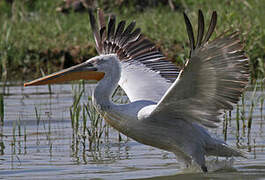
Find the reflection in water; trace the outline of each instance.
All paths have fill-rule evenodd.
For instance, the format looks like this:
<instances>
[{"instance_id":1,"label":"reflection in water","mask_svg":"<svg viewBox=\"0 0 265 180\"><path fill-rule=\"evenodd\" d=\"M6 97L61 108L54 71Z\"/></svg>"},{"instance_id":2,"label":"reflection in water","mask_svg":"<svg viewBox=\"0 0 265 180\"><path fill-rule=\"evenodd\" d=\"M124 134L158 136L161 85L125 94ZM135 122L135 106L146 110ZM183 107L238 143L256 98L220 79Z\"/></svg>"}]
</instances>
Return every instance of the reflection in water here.
<instances>
[{"instance_id":1,"label":"reflection in water","mask_svg":"<svg viewBox=\"0 0 265 180\"><path fill-rule=\"evenodd\" d=\"M217 129L211 130L212 134L224 139L227 143L240 149L245 152L248 159L241 158L231 159L210 157L207 162L211 172L206 175L198 172L195 166L190 169L180 170L181 165L175 159L173 154L151 147L140 144L120 134L101 121L87 104L93 85L77 85L73 86L68 84L51 86L51 94L47 86L23 88L17 85L10 84L5 87L5 92L2 99L4 110L4 120L0 127L0 173L1 177L19 178L38 177L53 178L54 176L64 178L101 178L126 179L158 177L160 179L184 178L189 179L242 178L257 178L265 176L264 129L264 101L265 97L262 85L253 86L244 96L233 112L225 112L222 125ZM126 101L122 93L118 92L119 96L114 97L115 101L122 103Z\"/></svg>"}]
</instances>

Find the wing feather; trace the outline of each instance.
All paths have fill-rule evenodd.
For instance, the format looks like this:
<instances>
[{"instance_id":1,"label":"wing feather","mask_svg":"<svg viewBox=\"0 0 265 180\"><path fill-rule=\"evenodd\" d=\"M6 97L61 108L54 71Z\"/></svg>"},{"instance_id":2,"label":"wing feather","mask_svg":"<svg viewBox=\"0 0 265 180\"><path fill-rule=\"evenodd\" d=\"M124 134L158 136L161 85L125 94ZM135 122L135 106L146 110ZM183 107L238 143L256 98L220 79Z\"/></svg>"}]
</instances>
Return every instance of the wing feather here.
<instances>
[{"instance_id":1,"label":"wing feather","mask_svg":"<svg viewBox=\"0 0 265 180\"><path fill-rule=\"evenodd\" d=\"M117 56L121 62L122 72L120 86L125 90L131 101L138 100L151 100L157 102L163 95L171 84L178 77L179 70L173 63L166 58L155 44L141 34L140 28L135 28L137 22L133 21L126 26L126 21L119 21L116 29L116 19L114 15L110 15L106 26L104 14L102 10L98 10L98 27L95 18L91 10L90 15L91 26L96 44L96 48L99 54L103 55L112 54L117 54ZM134 84L137 83L137 86Z\"/></svg>"},{"instance_id":2,"label":"wing feather","mask_svg":"<svg viewBox=\"0 0 265 180\"><path fill-rule=\"evenodd\" d=\"M172 85L166 93L158 103L156 107L151 114L150 117L154 116L158 113L161 114L165 114L172 117L172 121L177 120L182 120L193 123L196 122L207 127L217 127L216 123L220 121L218 117L223 109L232 110L235 103L237 103L243 91L248 83L249 76L248 67L248 59L244 53L242 43L239 38L239 32L235 32L230 34L225 34L210 42L207 41L197 47L192 51L190 59L176 81ZM214 12L212 16L212 20L208 31L204 39L209 39L209 34L212 34L214 25L216 20L216 13ZM198 36L201 36L203 30L199 30ZM201 41L202 37L197 37L197 41ZM199 27L203 27L201 24Z\"/></svg>"},{"instance_id":3,"label":"wing feather","mask_svg":"<svg viewBox=\"0 0 265 180\"><path fill-rule=\"evenodd\" d=\"M118 44L119 40L120 42L121 35L124 30L126 22L124 21L120 21L117 27L116 34L115 35L115 39L114 43Z\"/></svg>"},{"instance_id":4,"label":"wing feather","mask_svg":"<svg viewBox=\"0 0 265 180\"><path fill-rule=\"evenodd\" d=\"M185 22L186 24L186 28L188 35L190 43L189 42L190 46L191 52L195 47L195 43L193 29L191 23L189 19L185 13L183 13Z\"/></svg>"},{"instance_id":5,"label":"wing feather","mask_svg":"<svg viewBox=\"0 0 265 180\"><path fill-rule=\"evenodd\" d=\"M217 21L217 14L215 10L212 14L212 15L209 27L204 39L202 43L204 44L205 43L209 40L215 28Z\"/></svg>"},{"instance_id":6,"label":"wing feather","mask_svg":"<svg viewBox=\"0 0 265 180\"><path fill-rule=\"evenodd\" d=\"M203 14L201 10L199 10L198 25L198 33L196 47L194 48L197 48L201 45L204 34L204 18Z\"/></svg>"},{"instance_id":7,"label":"wing feather","mask_svg":"<svg viewBox=\"0 0 265 180\"><path fill-rule=\"evenodd\" d=\"M109 16L108 31L107 40L110 41L114 41L114 36L115 38L114 34L115 28L116 17L112 15L113 16Z\"/></svg>"}]
</instances>

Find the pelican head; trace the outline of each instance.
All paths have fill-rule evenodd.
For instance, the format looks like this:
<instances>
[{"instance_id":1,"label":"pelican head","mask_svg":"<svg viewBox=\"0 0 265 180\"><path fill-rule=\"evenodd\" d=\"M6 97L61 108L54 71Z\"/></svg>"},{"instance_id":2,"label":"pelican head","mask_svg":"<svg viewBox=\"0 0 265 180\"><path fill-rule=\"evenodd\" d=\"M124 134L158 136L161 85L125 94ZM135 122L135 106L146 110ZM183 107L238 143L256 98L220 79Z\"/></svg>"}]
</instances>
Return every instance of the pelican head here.
<instances>
[{"instance_id":1,"label":"pelican head","mask_svg":"<svg viewBox=\"0 0 265 180\"><path fill-rule=\"evenodd\" d=\"M119 68L119 62L116 55L114 54L107 54L109 55L104 55L96 56L80 64L71 67L41 78L32 81L24 84L24 86L44 85L49 84L62 83L67 81L78 80L95 80L99 81L107 74L111 73L118 65Z\"/></svg>"}]
</instances>

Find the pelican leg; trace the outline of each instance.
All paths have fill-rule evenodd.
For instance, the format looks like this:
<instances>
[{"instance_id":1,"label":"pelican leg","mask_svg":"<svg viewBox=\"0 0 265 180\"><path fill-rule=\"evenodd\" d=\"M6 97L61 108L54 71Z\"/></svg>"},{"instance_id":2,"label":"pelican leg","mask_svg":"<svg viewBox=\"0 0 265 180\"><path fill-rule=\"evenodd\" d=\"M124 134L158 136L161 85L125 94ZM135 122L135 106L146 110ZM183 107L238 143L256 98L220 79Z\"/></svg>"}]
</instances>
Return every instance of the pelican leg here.
<instances>
[{"instance_id":1,"label":"pelican leg","mask_svg":"<svg viewBox=\"0 0 265 180\"><path fill-rule=\"evenodd\" d=\"M202 165L201 168L204 173L207 173L208 171L207 167L204 165Z\"/></svg>"},{"instance_id":2,"label":"pelican leg","mask_svg":"<svg viewBox=\"0 0 265 180\"><path fill-rule=\"evenodd\" d=\"M201 152L203 151L198 149L198 148L192 153L192 157L194 160L200 167L203 172L206 173L208 172L208 170L205 164L205 155Z\"/></svg>"},{"instance_id":3,"label":"pelican leg","mask_svg":"<svg viewBox=\"0 0 265 180\"><path fill-rule=\"evenodd\" d=\"M189 156L180 151L176 152L178 151L174 152L174 153L176 156L176 160L179 162L181 162L185 164L185 168L189 168L191 166L192 162L192 158Z\"/></svg>"}]
</instances>

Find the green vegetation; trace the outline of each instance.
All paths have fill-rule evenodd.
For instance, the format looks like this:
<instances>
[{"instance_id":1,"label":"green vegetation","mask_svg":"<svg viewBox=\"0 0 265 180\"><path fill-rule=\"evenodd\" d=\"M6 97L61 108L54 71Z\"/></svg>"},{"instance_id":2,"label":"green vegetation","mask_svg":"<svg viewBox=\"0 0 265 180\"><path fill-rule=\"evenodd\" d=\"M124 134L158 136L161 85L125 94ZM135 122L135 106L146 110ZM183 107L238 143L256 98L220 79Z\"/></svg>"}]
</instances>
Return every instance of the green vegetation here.
<instances>
[{"instance_id":1,"label":"green vegetation","mask_svg":"<svg viewBox=\"0 0 265 180\"><path fill-rule=\"evenodd\" d=\"M263 105L265 97L264 93L264 85L263 81L259 80L260 81L256 81L253 85L249 87L249 90L242 94L241 102L238 102L238 103L235 108L235 117L234 117L236 121L236 131L237 145L239 145L240 137L247 137L248 139L248 143L250 143L251 138L251 134L253 122L253 119L262 121L264 119L263 110ZM223 130L224 138L226 141L227 131L227 124L231 125L231 117L232 115L230 111L229 114L229 118L227 118L227 113L225 113L223 121ZM260 116L254 113L255 109L259 109L260 113ZM260 104L260 109L259 107Z\"/></svg>"},{"instance_id":2,"label":"green vegetation","mask_svg":"<svg viewBox=\"0 0 265 180\"><path fill-rule=\"evenodd\" d=\"M85 127L83 132L85 132L85 128L87 130L89 145L89 150L95 149L99 149L99 147L101 143L101 138L103 138L103 134L105 131L105 138L108 138L108 128L109 128L105 122L103 121L103 117L97 112L95 107L92 104L91 100L89 101L88 101L87 105L84 106L83 111L83 123L85 119L87 119L85 115L87 114L90 121L90 125L88 126L82 126Z\"/></svg>"},{"instance_id":3,"label":"green vegetation","mask_svg":"<svg viewBox=\"0 0 265 180\"><path fill-rule=\"evenodd\" d=\"M108 135L108 127L101 116L96 110L96 109L92 104L91 98L89 95L88 100L88 102L81 105L80 101L84 94L85 90L84 81L79 81L81 82L77 85L72 87L73 91L73 103L71 107L70 108L70 114L73 133L73 140L74 152L78 152L80 141L82 144L84 150L86 147L86 141L88 141L89 145L89 151L99 150L100 145L102 141L102 136L105 131L105 137L109 136Z\"/></svg>"},{"instance_id":4,"label":"green vegetation","mask_svg":"<svg viewBox=\"0 0 265 180\"><path fill-rule=\"evenodd\" d=\"M3 94L0 94L0 124L1 126L4 122L4 98Z\"/></svg>"},{"instance_id":5,"label":"green vegetation","mask_svg":"<svg viewBox=\"0 0 265 180\"><path fill-rule=\"evenodd\" d=\"M9 80L16 79L28 79L41 76L41 71L48 73L79 63L95 55L96 55L89 22L88 13L84 12L80 13L70 11L68 14L56 12L56 8L61 4L62 0L29 0L25 1L19 0L15 0L12 5L0 0L0 21L1 25L0 30L0 71L2 79L6 77ZM202 9L205 15L207 25L208 24L211 13L215 9L218 13L218 22L215 36L220 34L228 29L240 30L245 43L245 50L250 59L251 70L253 80L259 77L263 78L265 73L265 24L262 22L265 15L265 0L254 0L250 1L244 0L237 1L219 0L215 1L201 0L196 1L192 0L185 1L179 0L173 0L175 7L174 12L167 3L163 2L146 0L144 1L121 1L113 0L109 1L99 0L97 4L106 11L117 14L118 20L125 19L129 21L136 20L138 27L141 27L143 33L160 46L164 53L171 59L176 60L176 63L181 66L188 55L188 39L183 19L182 12L186 11L194 24L197 24L197 13L198 9Z\"/></svg>"},{"instance_id":6,"label":"green vegetation","mask_svg":"<svg viewBox=\"0 0 265 180\"><path fill-rule=\"evenodd\" d=\"M72 135L73 139L72 148L75 155L78 152L80 148L79 146L83 147L83 150L86 151L86 144L88 141L88 150L91 152L95 152L100 151L102 143L106 143L108 141L109 137L110 126L104 121L102 115L98 113L98 112L93 104L92 100L90 95L86 100L84 104L81 99L86 98L85 91L84 81L81 81L77 84L72 86L73 98L73 103L70 109L70 113L72 129L73 134ZM129 102L124 93L124 92L121 88L117 88L112 98L114 102L121 104ZM118 135L117 139L120 143L123 140L121 134L117 131Z\"/></svg>"}]
</instances>

